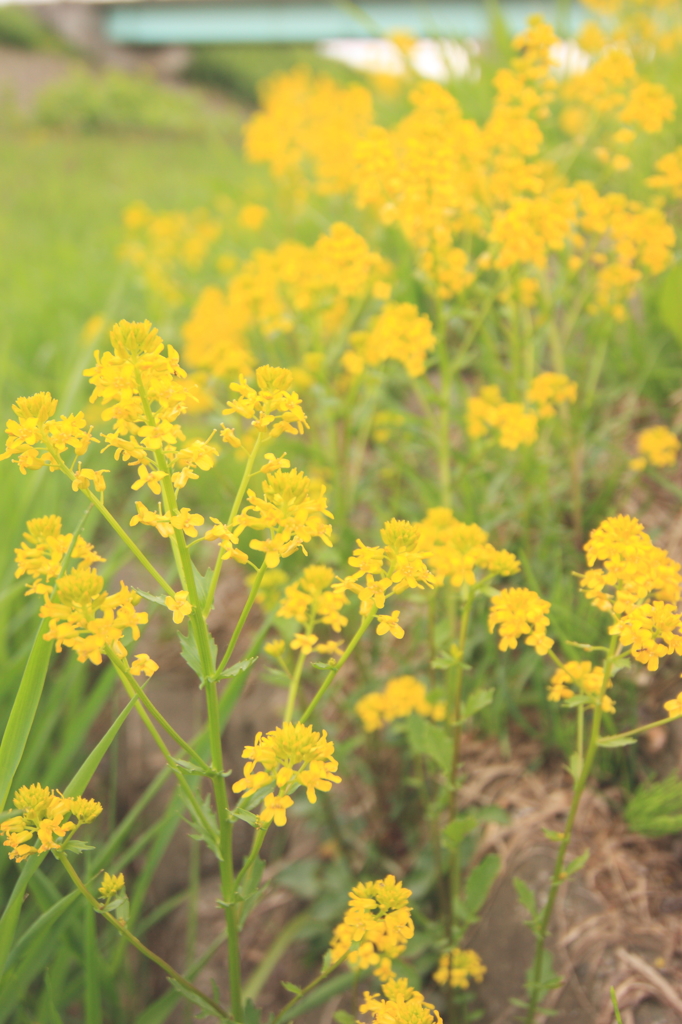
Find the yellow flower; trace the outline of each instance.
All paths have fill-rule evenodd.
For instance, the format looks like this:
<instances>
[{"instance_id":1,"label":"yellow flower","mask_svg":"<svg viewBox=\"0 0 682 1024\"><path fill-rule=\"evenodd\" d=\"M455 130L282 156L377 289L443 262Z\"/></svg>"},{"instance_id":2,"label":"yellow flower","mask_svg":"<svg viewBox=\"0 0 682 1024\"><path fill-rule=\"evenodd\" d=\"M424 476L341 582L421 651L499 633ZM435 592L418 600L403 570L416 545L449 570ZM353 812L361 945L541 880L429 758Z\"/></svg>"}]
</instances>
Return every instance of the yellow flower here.
<instances>
[{"instance_id":1,"label":"yellow flower","mask_svg":"<svg viewBox=\"0 0 682 1024\"><path fill-rule=\"evenodd\" d=\"M150 678L158 670L159 666L150 656L144 653L140 653L135 656L131 666L131 672L133 676L143 674Z\"/></svg>"},{"instance_id":2,"label":"yellow flower","mask_svg":"<svg viewBox=\"0 0 682 1024\"><path fill-rule=\"evenodd\" d=\"M106 489L106 483L104 479L104 473L109 472L108 470L101 470L83 469L79 467L72 482L72 491L87 490L92 484L96 492L101 493Z\"/></svg>"},{"instance_id":3,"label":"yellow flower","mask_svg":"<svg viewBox=\"0 0 682 1024\"><path fill-rule=\"evenodd\" d=\"M336 963L346 954L353 943L360 943L359 949L350 952L347 958L350 966L356 969L374 968L374 973L385 973L386 965L390 969L390 962L402 953L415 931L408 902L411 892L391 875L387 875L384 879L356 885L349 894L349 905L342 921L334 930L330 947L332 963Z\"/></svg>"},{"instance_id":4,"label":"yellow flower","mask_svg":"<svg viewBox=\"0 0 682 1024\"><path fill-rule=\"evenodd\" d=\"M664 708L671 718L682 716L682 690L675 698L664 703Z\"/></svg>"},{"instance_id":5,"label":"yellow flower","mask_svg":"<svg viewBox=\"0 0 682 1024\"><path fill-rule=\"evenodd\" d=\"M257 390L248 385L244 376L240 375L239 382L230 384L230 389L238 394L239 398L229 402L224 410L224 414L237 414L248 420L262 434L271 438L279 437L284 432L295 435L301 434L308 425L299 396L290 390L293 376L289 370L265 365L256 370Z\"/></svg>"},{"instance_id":6,"label":"yellow flower","mask_svg":"<svg viewBox=\"0 0 682 1024\"><path fill-rule=\"evenodd\" d=\"M378 615L377 620L379 624L376 629L376 633L380 636L390 632L392 636L398 639L402 639L405 634L404 629L400 626L398 621L400 614L400 610L395 610L389 615Z\"/></svg>"},{"instance_id":7,"label":"yellow flower","mask_svg":"<svg viewBox=\"0 0 682 1024\"><path fill-rule=\"evenodd\" d=\"M526 401L538 407L537 412L540 419L556 416L556 406L565 403L575 403L577 399L578 385L562 373L545 372L535 377L526 393Z\"/></svg>"},{"instance_id":8,"label":"yellow flower","mask_svg":"<svg viewBox=\"0 0 682 1024\"><path fill-rule=\"evenodd\" d=\"M482 388L479 395L467 397L466 406L466 428L468 436L473 439L484 437L492 430L498 431L498 445L509 450L515 450L521 445L532 445L538 438L538 416L535 412L529 411L520 403L512 403L503 401L498 385L489 385Z\"/></svg>"},{"instance_id":9,"label":"yellow flower","mask_svg":"<svg viewBox=\"0 0 682 1024\"><path fill-rule=\"evenodd\" d=\"M240 210L237 218L239 225L253 231L258 231L267 218L269 212L266 207L255 203L251 203L243 206Z\"/></svg>"},{"instance_id":10,"label":"yellow flower","mask_svg":"<svg viewBox=\"0 0 682 1024\"><path fill-rule=\"evenodd\" d=\"M555 642L546 636L546 630L550 620L548 616L551 605L536 593L525 588L509 588L492 596L488 624L490 633L498 625L500 638L499 650L515 649L518 644L518 638L524 635L526 644L534 647L539 655L545 655Z\"/></svg>"},{"instance_id":11,"label":"yellow flower","mask_svg":"<svg viewBox=\"0 0 682 1024\"><path fill-rule=\"evenodd\" d=\"M188 591L180 591L175 593L174 597L168 596L165 599L166 607L173 612L173 622L180 625L184 618L192 613L192 606L188 599Z\"/></svg>"},{"instance_id":12,"label":"yellow flower","mask_svg":"<svg viewBox=\"0 0 682 1024\"><path fill-rule=\"evenodd\" d=\"M680 447L680 442L675 434L662 424L643 429L638 433L636 444L638 457L630 461L630 468L639 471L644 469L648 463L660 468L675 464Z\"/></svg>"},{"instance_id":13,"label":"yellow flower","mask_svg":"<svg viewBox=\"0 0 682 1024\"><path fill-rule=\"evenodd\" d=\"M670 192L672 198L682 198L682 146L678 146L675 150L663 156L656 161L655 166L658 173L646 179L647 185L653 189L658 189Z\"/></svg>"},{"instance_id":14,"label":"yellow flower","mask_svg":"<svg viewBox=\"0 0 682 1024\"><path fill-rule=\"evenodd\" d=\"M204 525L204 518L200 515L191 513L189 508L181 508L176 515L170 515L170 523L174 529L182 531L186 536L193 537L198 536L196 526Z\"/></svg>"},{"instance_id":15,"label":"yellow flower","mask_svg":"<svg viewBox=\"0 0 682 1024\"><path fill-rule=\"evenodd\" d=\"M356 703L355 710L362 722L364 730L370 733L398 719L407 717L413 713L441 721L444 708L441 701L434 705L428 700L426 687L412 675L406 675L393 678L387 682L383 691L368 693Z\"/></svg>"},{"instance_id":16,"label":"yellow flower","mask_svg":"<svg viewBox=\"0 0 682 1024\"><path fill-rule=\"evenodd\" d=\"M360 1007L360 1012L371 1015L371 1024L442 1024L442 1019L436 1008L431 1004L426 1002L422 994L410 987L406 978L397 978L390 973L382 985L383 1000L377 994L364 993L364 1002Z\"/></svg>"},{"instance_id":17,"label":"yellow flower","mask_svg":"<svg viewBox=\"0 0 682 1024\"><path fill-rule=\"evenodd\" d=\"M125 881L123 873L116 875L112 875L105 871L103 875L102 885L100 886L98 891L104 900L109 902L114 895L124 887Z\"/></svg>"},{"instance_id":18,"label":"yellow flower","mask_svg":"<svg viewBox=\"0 0 682 1024\"><path fill-rule=\"evenodd\" d=\"M103 811L100 803L82 798L66 798L57 792L37 784L22 787L14 794L14 810L20 813L0 823L0 831L7 836L3 845L10 848L9 857L19 863L32 854L59 849L61 840L80 825L89 823ZM76 821L63 820L71 815L76 816ZM29 845L33 839L38 839L38 845Z\"/></svg>"},{"instance_id":19,"label":"yellow flower","mask_svg":"<svg viewBox=\"0 0 682 1024\"><path fill-rule=\"evenodd\" d=\"M570 661L556 670L551 679L548 689L548 700L557 702L574 696L574 692L568 684L574 685L585 694L592 697L595 704L603 686L603 670L601 666L594 667L590 661ZM606 688L611 688L613 684L609 679Z\"/></svg>"},{"instance_id":20,"label":"yellow flower","mask_svg":"<svg viewBox=\"0 0 682 1024\"><path fill-rule=\"evenodd\" d=\"M410 303L388 303L383 309L370 329L351 333L350 340L355 353L367 366L377 366L389 359L394 359L402 363L411 377L418 377L425 373L427 356L436 347L436 340L430 318L425 314L420 314L418 308Z\"/></svg>"},{"instance_id":21,"label":"yellow flower","mask_svg":"<svg viewBox=\"0 0 682 1024\"><path fill-rule=\"evenodd\" d=\"M470 985L470 979L480 983L483 979L487 969L482 962L479 955L473 950L469 949L465 950L455 947L441 955L437 969L433 977L438 985L448 985L453 988L469 989Z\"/></svg>"},{"instance_id":22,"label":"yellow flower","mask_svg":"<svg viewBox=\"0 0 682 1024\"><path fill-rule=\"evenodd\" d=\"M289 795L302 784L306 789L308 801L316 803L316 791L329 792L333 783L341 781L336 772L339 763L333 758L334 746L327 738L326 731L316 733L309 725L287 722L265 735L259 732L253 745L244 747L242 756L248 760L244 770L244 777L232 786L234 792L250 796L265 786L274 785L280 791L276 794L268 794L265 798L265 810L260 816L263 821L274 820L275 825L284 825L286 821L286 810L293 802ZM259 762L263 768L255 770Z\"/></svg>"},{"instance_id":23,"label":"yellow flower","mask_svg":"<svg viewBox=\"0 0 682 1024\"><path fill-rule=\"evenodd\" d=\"M475 570L479 568L489 573L505 576L514 574L520 570L520 564L514 555L504 550L498 550L488 542L488 535L478 524L466 524L456 519L450 509L442 507L430 508L420 525L422 544L429 554L425 555L425 560L435 574L435 583L441 587L447 578L453 587L460 587L465 583L473 586L477 581Z\"/></svg>"},{"instance_id":24,"label":"yellow flower","mask_svg":"<svg viewBox=\"0 0 682 1024\"><path fill-rule=\"evenodd\" d=\"M264 651L268 654L274 657L280 657L284 653L285 647L285 642L282 638L267 642L264 646Z\"/></svg>"},{"instance_id":25,"label":"yellow flower","mask_svg":"<svg viewBox=\"0 0 682 1024\"><path fill-rule=\"evenodd\" d=\"M301 654L306 657L311 653L318 641L318 637L313 634L296 633L290 644L291 650L300 650Z\"/></svg>"}]
</instances>

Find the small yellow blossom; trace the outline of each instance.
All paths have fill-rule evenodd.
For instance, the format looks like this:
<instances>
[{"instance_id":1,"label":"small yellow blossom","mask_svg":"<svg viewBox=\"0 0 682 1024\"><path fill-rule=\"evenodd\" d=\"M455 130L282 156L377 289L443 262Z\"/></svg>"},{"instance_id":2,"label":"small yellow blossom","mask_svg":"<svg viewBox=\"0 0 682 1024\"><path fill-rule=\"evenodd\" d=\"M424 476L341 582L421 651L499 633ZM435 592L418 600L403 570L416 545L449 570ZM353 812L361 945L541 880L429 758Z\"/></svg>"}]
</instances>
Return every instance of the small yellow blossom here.
<instances>
[{"instance_id":1,"label":"small yellow blossom","mask_svg":"<svg viewBox=\"0 0 682 1024\"><path fill-rule=\"evenodd\" d=\"M668 715L672 718L674 718L682 716L682 691L680 691L676 698L666 701L663 706Z\"/></svg>"},{"instance_id":2,"label":"small yellow blossom","mask_svg":"<svg viewBox=\"0 0 682 1024\"><path fill-rule=\"evenodd\" d=\"M135 657L131 665L131 672L133 676L143 674L150 678L159 669L159 665L148 655L144 653L138 653Z\"/></svg>"},{"instance_id":3,"label":"small yellow blossom","mask_svg":"<svg viewBox=\"0 0 682 1024\"><path fill-rule=\"evenodd\" d=\"M400 610L395 610L389 615L377 615L378 624L375 632L380 636L390 632L393 637L401 640L405 634L404 628L400 626L398 621L400 614Z\"/></svg>"},{"instance_id":4,"label":"small yellow blossom","mask_svg":"<svg viewBox=\"0 0 682 1024\"><path fill-rule=\"evenodd\" d=\"M456 947L441 955L437 969L433 976L435 982L443 986L448 985L453 988L469 989L470 985L470 979L478 983L482 981L487 970L476 951L469 949L463 950Z\"/></svg>"},{"instance_id":5,"label":"small yellow blossom","mask_svg":"<svg viewBox=\"0 0 682 1024\"><path fill-rule=\"evenodd\" d=\"M359 948L350 952L347 959L352 968L364 970L372 967L376 975L389 974L391 961L401 954L414 933L414 927L408 902L411 892L391 875L381 880L358 884L350 891L348 908L341 923L335 927L330 947L332 964L337 962L346 954L353 943L360 943Z\"/></svg>"},{"instance_id":6,"label":"small yellow blossom","mask_svg":"<svg viewBox=\"0 0 682 1024\"><path fill-rule=\"evenodd\" d=\"M677 436L668 428L663 425L656 425L640 431L637 436L636 445L638 456L630 461L630 468L636 471L641 471L649 464L659 468L675 465L680 448L680 442Z\"/></svg>"},{"instance_id":7,"label":"small yellow blossom","mask_svg":"<svg viewBox=\"0 0 682 1024\"><path fill-rule=\"evenodd\" d=\"M251 203L243 206L240 210L237 218L239 225L253 231L258 231L267 218L269 212L266 207L255 203Z\"/></svg>"},{"instance_id":8,"label":"small yellow blossom","mask_svg":"<svg viewBox=\"0 0 682 1024\"><path fill-rule=\"evenodd\" d=\"M34 784L22 787L14 794L14 809L19 814L5 820L0 826L0 831L6 835L4 845L10 848L9 857L19 863L31 855L59 849L60 841L81 824L88 824L103 811L100 803L82 798L67 798L48 788ZM33 839L38 839L38 845L30 845ZM66 820L72 814L77 821Z\"/></svg>"},{"instance_id":9,"label":"small yellow blossom","mask_svg":"<svg viewBox=\"0 0 682 1024\"><path fill-rule=\"evenodd\" d=\"M102 884L99 888L99 893L106 902L110 901L112 897L124 887L125 881L123 873L116 875L112 875L105 871L103 874Z\"/></svg>"},{"instance_id":10,"label":"small yellow blossom","mask_svg":"<svg viewBox=\"0 0 682 1024\"><path fill-rule=\"evenodd\" d=\"M428 698L425 685L410 674L393 678L387 682L383 691L368 693L356 703L355 709L361 720L365 731L370 733L398 719L407 717L413 713L439 721L443 719L445 711L443 702L432 703Z\"/></svg>"},{"instance_id":11,"label":"small yellow blossom","mask_svg":"<svg viewBox=\"0 0 682 1024\"><path fill-rule=\"evenodd\" d=\"M535 648L538 655L545 655L555 642L545 634L549 621L550 603L540 598L538 594L525 588L511 588L501 591L491 599L488 627L491 633L498 625L500 638L499 650L515 649L518 644L518 638L524 636L526 644Z\"/></svg>"},{"instance_id":12,"label":"small yellow blossom","mask_svg":"<svg viewBox=\"0 0 682 1024\"><path fill-rule=\"evenodd\" d=\"M188 599L188 591L177 591L173 598L170 595L165 598L166 607L173 612L173 622L180 625L184 618L192 613L192 606Z\"/></svg>"},{"instance_id":13,"label":"small yellow blossom","mask_svg":"<svg viewBox=\"0 0 682 1024\"><path fill-rule=\"evenodd\" d=\"M318 641L318 637L313 634L296 633L290 644L291 650L299 650L302 656L306 657L311 653Z\"/></svg>"},{"instance_id":14,"label":"small yellow blossom","mask_svg":"<svg viewBox=\"0 0 682 1024\"><path fill-rule=\"evenodd\" d=\"M283 655L285 648L285 642L282 638L267 642L264 646L264 651L268 654L274 657L280 657Z\"/></svg>"}]
</instances>

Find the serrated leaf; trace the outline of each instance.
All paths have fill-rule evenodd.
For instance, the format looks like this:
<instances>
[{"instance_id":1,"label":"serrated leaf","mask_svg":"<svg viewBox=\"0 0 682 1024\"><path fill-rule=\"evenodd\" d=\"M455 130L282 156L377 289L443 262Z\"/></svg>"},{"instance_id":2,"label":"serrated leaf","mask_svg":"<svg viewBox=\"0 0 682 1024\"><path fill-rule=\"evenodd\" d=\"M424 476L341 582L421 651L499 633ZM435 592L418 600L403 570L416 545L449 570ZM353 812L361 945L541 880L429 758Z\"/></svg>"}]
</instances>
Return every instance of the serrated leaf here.
<instances>
[{"instance_id":1,"label":"serrated leaf","mask_svg":"<svg viewBox=\"0 0 682 1024\"><path fill-rule=\"evenodd\" d=\"M524 880L517 876L513 877L513 883L519 899L521 903L534 919L537 913L536 896Z\"/></svg>"},{"instance_id":2,"label":"serrated leaf","mask_svg":"<svg viewBox=\"0 0 682 1024\"><path fill-rule=\"evenodd\" d=\"M467 911L474 916L481 908L487 899L490 890L499 872L500 866L500 857L496 854L490 853L479 864L470 871L466 881L464 895L464 901Z\"/></svg>"},{"instance_id":3,"label":"serrated leaf","mask_svg":"<svg viewBox=\"0 0 682 1024\"><path fill-rule=\"evenodd\" d=\"M246 670L258 660L258 656L254 656L242 660L227 668L221 672L217 679L221 680L231 678Z\"/></svg>"},{"instance_id":4,"label":"serrated leaf","mask_svg":"<svg viewBox=\"0 0 682 1024\"><path fill-rule=\"evenodd\" d=\"M173 762L186 774L195 775L200 775L206 777L229 777L232 773L231 769L220 772L213 769L207 769L188 761L178 758L173 758Z\"/></svg>"},{"instance_id":5,"label":"serrated leaf","mask_svg":"<svg viewBox=\"0 0 682 1024\"><path fill-rule=\"evenodd\" d=\"M252 826L255 826L257 821L257 815L246 809L236 806L230 813L230 818L241 820Z\"/></svg>"},{"instance_id":6,"label":"serrated leaf","mask_svg":"<svg viewBox=\"0 0 682 1024\"><path fill-rule=\"evenodd\" d=\"M462 721L472 717L484 708L490 705L494 698L494 688L476 690L470 694L464 703L461 715Z\"/></svg>"},{"instance_id":7,"label":"serrated leaf","mask_svg":"<svg viewBox=\"0 0 682 1024\"><path fill-rule=\"evenodd\" d=\"M443 772L449 772L451 767L453 746L451 738L447 735L443 728L416 714L412 714L406 722L405 730L412 755L425 756L436 762Z\"/></svg>"},{"instance_id":8,"label":"serrated leaf","mask_svg":"<svg viewBox=\"0 0 682 1024\"><path fill-rule=\"evenodd\" d=\"M598 740L598 746L609 748L617 748L635 744L637 741L636 737L610 736L604 736Z\"/></svg>"},{"instance_id":9,"label":"serrated leaf","mask_svg":"<svg viewBox=\"0 0 682 1024\"><path fill-rule=\"evenodd\" d=\"M155 595L136 587L132 587L142 598L146 600L166 608L165 596Z\"/></svg>"},{"instance_id":10,"label":"serrated leaf","mask_svg":"<svg viewBox=\"0 0 682 1024\"><path fill-rule=\"evenodd\" d=\"M60 847L61 851L80 855L81 853L95 849L94 846L79 840L71 839L73 840L66 840Z\"/></svg>"},{"instance_id":11,"label":"serrated leaf","mask_svg":"<svg viewBox=\"0 0 682 1024\"><path fill-rule=\"evenodd\" d=\"M590 850L586 849L585 851L565 866L563 873L563 877L570 877L582 868L586 863L590 855Z\"/></svg>"},{"instance_id":12,"label":"serrated leaf","mask_svg":"<svg viewBox=\"0 0 682 1024\"><path fill-rule=\"evenodd\" d=\"M441 834L445 845L449 850L453 851L458 848L464 838L474 830L479 825L479 821L474 815L467 815L456 818L443 828Z\"/></svg>"},{"instance_id":13,"label":"serrated leaf","mask_svg":"<svg viewBox=\"0 0 682 1024\"><path fill-rule=\"evenodd\" d=\"M281 983L285 990L295 995L299 995L302 991L301 987L291 982L282 981Z\"/></svg>"}]
</instances>

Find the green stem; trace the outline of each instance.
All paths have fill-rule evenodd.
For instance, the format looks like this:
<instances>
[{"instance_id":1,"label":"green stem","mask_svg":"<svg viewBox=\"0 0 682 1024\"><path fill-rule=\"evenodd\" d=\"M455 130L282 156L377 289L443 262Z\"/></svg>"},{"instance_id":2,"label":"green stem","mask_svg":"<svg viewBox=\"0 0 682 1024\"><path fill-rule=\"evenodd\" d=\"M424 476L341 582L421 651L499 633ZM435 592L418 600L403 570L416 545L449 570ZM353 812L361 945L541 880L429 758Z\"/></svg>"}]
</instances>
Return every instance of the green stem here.
<instances>
[{"instance_id":1,"label":"green stem","mask_svg":"<svg viewBox=\"0 0 682 1024\"><path fill-rule=\"evenodd\" d=\"M226 526L230 528L239 509L249 481L253 472L253 467L260 444L260 435L257 435L252 449L249 455L241 481L231 509ZM222 566L222 553L219 549L203 611L206 617L211 610Z\"/></svg>"},{"instance_id":2,"label":"green stem","mask_svg":"<svg viewBox=\"0 0 682 1024\"><path fill-rule=\"evenodd\" d=\"M168 595L174 595L173 589L154 567L128 534L104 505L89 488L82 490L82 492L108 523L147 571ZM75 478L76 474L65 464L60 455L48 439L44 438L44 443L59 466L60 469L72 482Z\"/></svg>"},{"instance_id":3,"label":"green stem","mask_svg":"<svg viewBox=\"0 0 682 1024\"><path fill-rule=\"evenodd\" d=\"M275 1017L270 1024L279 1024L286 1015L288 1015L288 1011L319 984L323 981L346 960L350 952L350 948L341 958L328 968L320 973L317 977L291 999Z\"/></svg>"},{"instance_id":4,"label":"green stem","mask_svg":"<svg viewBox=\"0 0 682 1024\"><path fill-rule=\"evenodd\" d=\"M144 709L138 706L136 710L163 756L169 768L174 774L192 806L199 821L216 843L218 839L201 805L184 775L178 767L170 751L166 745ZM135 687L131 683L126 672L120 670L115 661L111 662L130 698L138 697Z\"/></svg>"},{"instance_id":5,"label":"green stem","mask_svg":"<svg viewBox=\"0 0 682 1024\"><path fill-rule=\"evenodd\" d=\"M541 981L546 939L559 886L563 879L564 863L580 801L591 772L598 747L602 716L601 702L609 683L613 661L616 654L617 637L613 636L604 664L602 688L593 712L592 722L587 750L580 774L574 781L574 792L563 835L557 855L547 900L540 920L537 934L534 959L529 983L530 999L525 1024L534 1024L541 992Z\"/></svg>"},{"instance_id":6,"label":"green stem","mask_svg":"<svg viewBox=\"0 0 682 1024\"><path fill-rule=\"evenodd\" d=\"M332 667L315 695L303 713L299 718L299 722L303 723L307 721L330 686L338 672L348 659L377 613L373 610L370 614L364 616L356 632L336 665Z\"/></svg>"},{"instance_id":7,"label":"green stem","mask_svg":"<svg viewBox=\"0 0 682 1024\"><path fill-rule=\"evenodd\" d=\"M68 858L63 852L53 851L56 858L62 865L77 888L96 912L100 914L112 925L117 929L122 936L142 954L160 967L164 973L175 980L181 987L199 997L213 1009L222 1020L231 1020L226 1010L196 987L164 960L147 947L135 936L130 932L124 924L107 911L103 907L87 888L73 867Z\"/></svg>"},{"instance_id":8,"label":"green stem","mask_svg":"<svg viewBox=\"0 0 682 1024\"><path fill-rule=\"evenodd\" d=\"M195 760L198 765L208 773L211 771L210 767L200 756L189 743L182 738L159 711L133 676L127 663L122 659L118 657L111 647L105 648L107 656L115 668L120 678L126 677L129 685L149 713L172 739L191 757Z\"/></svg>"},{"instance_id":9,"label":"green stem","mask_svg":"<svg viewBox=\"0 0 682 1024\"><path fill-rule=\"evenodd\" d=\"M251 590L236 626L233 632L227 648L215 673L216 677L219 677L226 667L233 653L241 632L256 599L262 580L267 568L265 559L259 569L252 585Z\"/></svg>"},{"instance_id":10,"label":"green stem","mask_svg":"<svg viewBox=\"0 0 682 1024\"><path fill-rule=\"evenodd\" d=\"M682 717L682 712L675 715L670 715L664 719L659 720L646 724L625 732L612 735L605 736L599 744L607 747L617 741L626 738L638 735L650 730L656 727L666 725L678 718Z\"/></svg>"}]
</instances>

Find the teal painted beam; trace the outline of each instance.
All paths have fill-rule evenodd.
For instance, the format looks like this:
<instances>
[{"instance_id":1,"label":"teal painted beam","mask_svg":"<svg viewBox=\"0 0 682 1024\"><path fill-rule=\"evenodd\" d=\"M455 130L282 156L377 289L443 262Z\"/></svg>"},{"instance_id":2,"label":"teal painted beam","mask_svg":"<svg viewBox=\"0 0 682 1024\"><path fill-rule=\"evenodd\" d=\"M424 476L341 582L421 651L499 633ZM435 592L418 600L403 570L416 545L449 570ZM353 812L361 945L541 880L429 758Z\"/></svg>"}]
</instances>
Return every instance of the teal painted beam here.
<instances>
[{"instance_id":1,"label":"teal painted beam","mask_svg":"<svg viewBox=\"0 0 682 1024\"><path fill-rule=\"evenodd\" d=\"M397 29L407 30L418 37L485 37L489 24L485 3L471 0L432 0L428 3L405 0L369 0L361 5L338 5L313 0L309 2L267 4L263 3L178 3L124 4L107 8L104 19L105 34L113 42L132 45L164 45L224 43L301 43L333 38L364 38L383 35ZM553 23L564 4L545 0L514 0L500 5L507 24L513 32L521 31L531 14L540 13ZM575 31L586 18L583 9L573 3L570 8L568 29Z\"/></svg>"}]
</instances>

